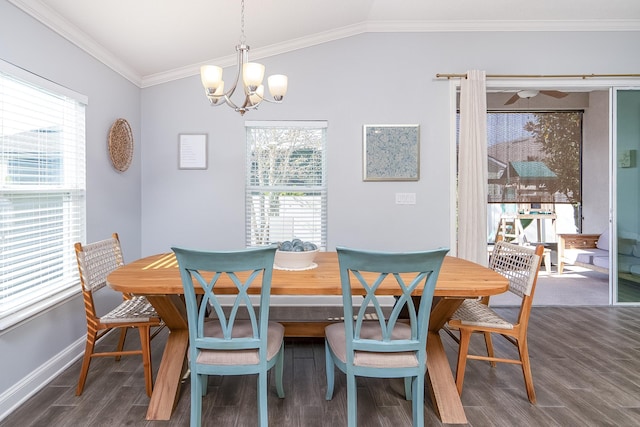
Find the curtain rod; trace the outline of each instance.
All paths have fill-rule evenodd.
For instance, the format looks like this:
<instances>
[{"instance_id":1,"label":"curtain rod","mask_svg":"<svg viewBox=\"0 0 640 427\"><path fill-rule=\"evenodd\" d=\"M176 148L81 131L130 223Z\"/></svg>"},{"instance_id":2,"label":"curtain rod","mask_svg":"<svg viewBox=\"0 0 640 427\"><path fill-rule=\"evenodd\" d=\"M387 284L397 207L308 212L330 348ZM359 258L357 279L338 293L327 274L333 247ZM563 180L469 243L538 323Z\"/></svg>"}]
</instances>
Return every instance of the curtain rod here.
<instances>
[{"instance_id":1,"label":"curtain rod","mask_svg":"<svg viewBox=\"0 0 640 427\"><path fill-rule=\"evenodd\" d=\"M522 75L500 74L487 74L485 78L498 78L513 79L528 78L526 79L535 78L580 78L584 79L591 78L636 78L640 77L640 74L570 74L548 75ZM466 73L453 74L441 73L437 73L435 78L445 78L449 79L454 78L468 78Z\"/></svg>"}]
</instances>

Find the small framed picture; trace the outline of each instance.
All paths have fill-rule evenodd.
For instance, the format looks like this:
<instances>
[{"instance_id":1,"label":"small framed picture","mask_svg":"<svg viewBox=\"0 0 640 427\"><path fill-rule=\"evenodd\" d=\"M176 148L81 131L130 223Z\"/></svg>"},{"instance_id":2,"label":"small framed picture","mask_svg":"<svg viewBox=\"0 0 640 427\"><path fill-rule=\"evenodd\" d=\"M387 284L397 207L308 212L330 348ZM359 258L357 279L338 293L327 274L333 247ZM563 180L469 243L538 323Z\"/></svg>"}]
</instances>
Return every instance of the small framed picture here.
<instances>
[{"instance_id":1,"label":"small framed picture","mask_svg":"<svg viewBox=\"0 0 640 427\"><path fill-rule=\"evenodd\" d=\"M363 130L363 181L419 181L419 125L415 124L409 125L364 125Z\"/></svg>"},{"instance_id":2,"label":"small framed picture","mask_svg":"<svg viewBox=\"0 0 640 427\"><path fill-rule=\"evenodd\" d=\"M208 165L207 140L207 134L180 134L178 148L179 160L178 169L207 169Z\"/></svg>"},{"instance_id":3,"label":"small framed picture","mask_svg":"<svg viewBox=\"0 0 640 427\"><path fill-rule=\"evenodd\" d=\"M618 153L618 166L621 168L626 168L635 167L635 150L619 150Z\"/></svg>"}]
</instances>

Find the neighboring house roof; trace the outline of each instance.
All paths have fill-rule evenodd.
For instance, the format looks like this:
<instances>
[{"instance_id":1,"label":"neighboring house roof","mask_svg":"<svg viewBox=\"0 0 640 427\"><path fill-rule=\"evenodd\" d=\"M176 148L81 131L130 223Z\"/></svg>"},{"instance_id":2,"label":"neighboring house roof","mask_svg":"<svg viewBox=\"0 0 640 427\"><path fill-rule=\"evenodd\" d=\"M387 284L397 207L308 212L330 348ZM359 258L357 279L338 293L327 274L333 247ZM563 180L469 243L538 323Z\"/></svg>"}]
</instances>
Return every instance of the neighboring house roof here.
<instances>
[{"instance_id":1,"label":"neighboring house roof","mask_svg":"<svg viewBox=\"0 0 640 427\"><path fill-rule=\"evenodd\" d=\"M489 157L489 183L502 185L518 183L526 186L533 185L537 186L542 185L551 180L557 179L557 175L543 162L539 161L522 161L510 162L508 167L496 159Z\"/></svg>"},{"instance_id":2,"label":"neighboring house roof","mask_svg":"<svg viewBox=\"0 0 640 427\"><path fill-rule=\"evenodd\" d=\"M488 159L488 176L489 182L493 181L498 180L503 176L507 166L507 164L493 157L489 156Z\"/></svg>"},{"instance_id":3,"label":"neighboring house roof","mask_svg":"<svg viewBox=\"0 0 640 427\"><path fill-rule=\"evenodd\" d=\"M487 150L487 155L505 163L516 161L525 161L544 158L545 154L542 150L542 146L532 135L532 137L510 140L511 141L497 143L492 145L488 145Z\"/></svg>"},{"instance_id":4,"label":"neighboring house roof","mask_svg":"<svg viewBox=\"0 0 640 427\"><path fill-rule=\"evenodd\" d=\"M510 164L514 172L522 179L534 179L538 180L543 179L554 179L558 177L554 172L550 170L544 162L536 161L531 161L529 162L511 162Z\"/></svg>"}]
</instances>

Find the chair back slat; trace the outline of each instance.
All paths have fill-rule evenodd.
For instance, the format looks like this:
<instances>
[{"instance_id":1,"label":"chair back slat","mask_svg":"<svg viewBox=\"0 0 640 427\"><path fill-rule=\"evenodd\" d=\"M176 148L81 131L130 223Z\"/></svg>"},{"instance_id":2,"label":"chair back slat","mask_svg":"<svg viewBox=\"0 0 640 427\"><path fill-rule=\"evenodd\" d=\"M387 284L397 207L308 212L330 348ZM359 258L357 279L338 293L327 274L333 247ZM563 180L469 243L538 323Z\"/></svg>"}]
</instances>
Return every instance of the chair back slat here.
<instances>
[{"instance_id":1,"label":"chair back slat","mask_svg":"<svg viewBox=\"0 0 640 427\"><path fill-rule=\"evenodd\" d=\"M195 358L200 350L224 350L257 349L262 353L266 353L268 322L260 322L260 319L268 319L271 280L276 246L234 251L223 251L217 252L201 251L172 247L176 255L182 280L189 324L190 344L190 356ZM232 298L232 304L225 311L220 296L216 291L216 284L221 281L234 283L237 293L223 296ZM251 325L251 333L240 337L234 336L234 327L241 314L245 314ZM221 337L205 336L205 322L217 322L221 332ZM249 290L257 285L261 286L259 302L255 303L250 299Z\"/></svg>"},{"instance_id":2,"label":"chair back slat","mask_svg":"<svg viewBox=\"0 0 640 427\"><path fill-rule=\"evenodd\" d=\"M491 255L490 268L506 277L509 281L509 291L521 297L531 295L534 282L536 278L535 272L539 267L541 261L539 256L536 252L536 248L511 244L503 241L499 241L495 245Z\"/></svg>"},{"instance_id":3,"label":"chair back slat","mask_svg":"<svg viewBox=\"0 0 640 427\"><path fill-rule=\"evenodd\" d=\"M78 242L74 244L81 286L83 294L83 298L87 320L90 324L95 325L99 320L94 299L94 293L106 286L106 279L109 274L118 268L124 265L124 261L120 244L119 238L117 233L113 233L111 238L83 245L82 243ZM126 299L130 298L127 294L122 296Z\"/></svg>"},{"instance_id":4,"label":"chair back slat","mask_svg":"<svg viewBox=\"0 0 640 427\"><path fill-rule=\"evenodd\" d=\"M106 285L106 279L109 274L116 269L124 265L122 252L119 241L116 234L110 238L84 245L76 242L75 247L81 281L84 290L91 292L96 291L102 288Z\"/></svg>"},{"instance_id":5,"label":"chair back slat","mask_svg":"<svg viewBox=\"0 0 640 427\"><path fill-rule=\"evenodd\" d=\"M387 352L396 352L417 351L423 363L426 358L426 337L433 294L440 268L448 249L441 249L430 251L396 253L354 250L338 246L337 250L339 260L345 318L347 357L353 361L354 351ZM380 287L395 286L397 298L396 304L388 314L384 313L382 297L388 298L389 293L381 294L380 288ZM363 325L371 319L371 311L380 326L380 336L362 336ZM410 328L410 336L394 336L400 316L407 312ZM412 296L418 292L423 295L420 301L420 306L416 308ZM355 304L356 311L354 315L354 294L362 296L362 302Z\"/></svg>"}]
</instances>

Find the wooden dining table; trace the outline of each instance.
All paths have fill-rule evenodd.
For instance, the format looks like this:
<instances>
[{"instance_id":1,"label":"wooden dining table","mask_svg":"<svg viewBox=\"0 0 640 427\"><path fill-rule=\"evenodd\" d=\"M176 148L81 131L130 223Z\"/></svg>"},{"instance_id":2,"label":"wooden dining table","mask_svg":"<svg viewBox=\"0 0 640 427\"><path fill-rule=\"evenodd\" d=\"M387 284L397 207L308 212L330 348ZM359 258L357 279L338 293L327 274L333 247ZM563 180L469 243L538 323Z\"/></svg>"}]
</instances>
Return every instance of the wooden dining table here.
<instances>
[{"instance_id":1,"label":"wooden dining table","mask_svg":"<svg viewBox=\"0 0 640 427\"><path fill-rule=\"evenodd\" d=\"M169 420L179 397L181 380L187 368L186 357L188 346L188 326L185 305L182 298L183 288L174 253L165 253L142 258L117 269L107 277L107 284L116 291L146 296L170 330L156 378L146 417L149 420ZM430 320L427 344L427 378L434 409L444 424L467 424L466 417L439 332L465 298L494 295L505 292L508 288L508 282L505 277L481 265L455 257L446 256L437 281ZM315 259L316 268L294 271L273 269L271 295L342 295L337 252L320 252ZM286 336L324 336L324 326L335 320L326 318L299 322L289 320L284 323ZM231 284L217 283L216 288L219 293L233 293L235 286ZM380 290L393 296L393 287ZM254 291L259 294L259 287Z\"/></svg>"}]
</instances>

